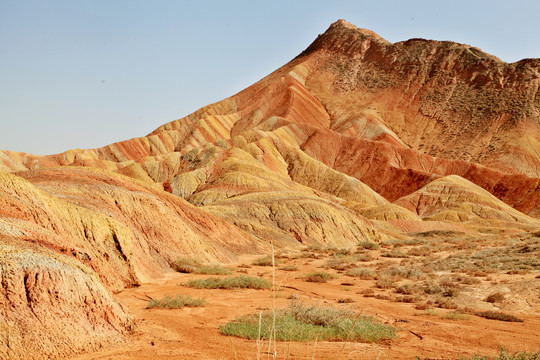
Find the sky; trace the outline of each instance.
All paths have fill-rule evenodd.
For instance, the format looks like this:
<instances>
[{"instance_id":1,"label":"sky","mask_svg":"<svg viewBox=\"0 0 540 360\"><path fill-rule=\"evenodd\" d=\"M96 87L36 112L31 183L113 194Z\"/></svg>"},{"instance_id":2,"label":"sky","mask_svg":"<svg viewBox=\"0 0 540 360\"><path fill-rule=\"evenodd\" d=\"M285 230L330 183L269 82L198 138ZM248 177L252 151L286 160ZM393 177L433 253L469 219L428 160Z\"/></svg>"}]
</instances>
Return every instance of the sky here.
<instances>
[{"instance_id":1,"label":"sky","mask_svg":"<svg viewBox=\"0 0 540 360\"><path fill-rule=\"evenodd\" d=\"M378 0L363 1L277 0L178 1L156 0L0 0L0 149L45 155L77 148L94 148L135 137L144 136L163 124L185 116L206 105L231 96L266 76L298 55L336 20L344 19L362 28L370 29L391 42L417 38L448 40L475 46L507 62L514 62L524 58L540 58L540 29L538 25L539 0L398 1Z\"/></svg>"}]
</instances>

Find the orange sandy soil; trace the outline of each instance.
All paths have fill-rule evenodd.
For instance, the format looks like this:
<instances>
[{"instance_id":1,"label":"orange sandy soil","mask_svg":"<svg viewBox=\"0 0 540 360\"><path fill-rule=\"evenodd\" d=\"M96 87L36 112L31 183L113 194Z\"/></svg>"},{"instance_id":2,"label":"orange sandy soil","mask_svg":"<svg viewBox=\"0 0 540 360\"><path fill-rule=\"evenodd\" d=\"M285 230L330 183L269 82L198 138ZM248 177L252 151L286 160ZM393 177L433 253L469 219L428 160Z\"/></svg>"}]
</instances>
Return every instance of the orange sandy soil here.
<instances>
[{"instance_id":1,"label":"orange sandy soil","mask_svg":"<svg viewBox=\"0 0 540 360\"><path fill-rule=\"evenodd\" d=\"M340 298L351 298L355 303L347 304L396 328L397 338L387 342L370 344L362 343L322 342L315 343L277 342L278 359L411 359L417 356L423 359L455 359L477 355L497 355L499 345L511 351L538 351L540 347L540 315L519 315L526 322L516 323L490 320L471 315L468 320L446 320L415 309L413 304L390 302L359 294L362 290L373 287L374 280L358 280L342 275L324 284L306 282L297 278L308 272L320 271L324 260L290 259L279 264L293 264L298 267L297 271L276 270L276 284L285 290L276 291L276 308L287 307L287 297L296 294L302 298L320 301L326 304L336 304ZM272 309L274 299L271 290L251 290L194 289L183 286L189 279L209 277L206 275L171 273L154 282L123 291L115 296L137 317L135 330L124 345L89 354L79 355L77 359L257 359L257 342L221 335L218 327L242 315ZM175 309L146 309L149 298L160 298L179 294L205 298L207 302L204 307ZM270 267L253 266L247 269L248 275L261 275L271 281L272 272ZM272 358L267 351L269 343L265 341L261 359ZM443 314L450 310L437 309Z\"/></svg>"}]
</instances>

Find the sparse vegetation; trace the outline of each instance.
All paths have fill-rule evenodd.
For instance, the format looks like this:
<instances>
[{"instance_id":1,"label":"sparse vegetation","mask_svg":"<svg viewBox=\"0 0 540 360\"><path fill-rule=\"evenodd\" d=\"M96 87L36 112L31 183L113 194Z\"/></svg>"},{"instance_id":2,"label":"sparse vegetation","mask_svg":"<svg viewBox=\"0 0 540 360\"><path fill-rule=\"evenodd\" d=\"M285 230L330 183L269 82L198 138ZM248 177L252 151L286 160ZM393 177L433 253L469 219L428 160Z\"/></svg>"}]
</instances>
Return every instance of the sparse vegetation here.
<instances>
[{"instance_id":1,"label":"sparse vegetation","mask_svg":"<svg viewBox=\"0 0 540 360\"><path fill-rule=\"evenodd\" d=\"M193 298L189 296L178 295L174 297L167 296L162 299L154 299L150 300L147 306L148 309L157 308L172 309L176 309L186 307L196 307L203 306L206 301L204 298Z\"/></svg>"},{"instance_id":2,"label":"sparse vegetation","mask_svg":"<svg viewBox=\"0 0 540 360\"><path fill-rule=\"evenodd\" d=\"M298 269L298 267L294 265L284 265L286 266L282 266L278 269L280 270L289 271L297 271Z\"/></svg>"},{"instance_id":3,"label":"sparse vegetation","mask_svg":"<svg viewBox=\"0 0 540 360\"><path fill-rule=\"evenodd\" d=\"M179 257L173 264L173 269L178 272L185 273L192 273L212 275L227 275L231 273L231 271L225 267L221 265L206 265L195 259L190 258L186 257Z\"/></svg>"},{"instance_id":4,"label":"sparse vegetation","mask_svg":"<svg viewBox=\"0 0 540 360\"><path fill-rule=\"evenodd\" d=\"M395 329L391 326L379 323L372 318L359 315L348 309L316 305L306 305L298 300L292 300L287 309L277 310L275 315L271 312L249 315L240 318L221 327L220 330L222 334L236 336L251 339L268 339L275 328L276 339L282 341L343 341L374 342L395 338Z\"/></svg>"},{"instance_id":5,"label":"sparse vegetation","mask_svg":"<svg viewBox=\"0 0 540 360\"><path fill-rule=\"evenodd\" d=\"M446 297L439 296L434 299L434 304L439 307L445 309L456 309L459 307L458 306L454 300L450 298Z\"/></svg>"},{"instance_id":6,"label":"sparse vegetation","mask_svg":"<svg viewBox=\"0 0 540 360\"><path fill-rule=\"evenodd\" d=\"M328 248L328 252L331 253L333 253L335 255L343 255L341 256L349 255L351 254L351 250L347 248Z\"/></svg>"},{"instance_id":7,"label":"sparse vegetation","mask_svg":"<svg viewBox=\"0 0 540 360\"><path fill-rule=\"evenodd\" d=\"M369 241L363 241L359 243L358 246L359 249L374 250L380 249L380 245L378 243Z\"/></svg>"},{"instance_id":8,"label":"sparse vegetation","mask_svg":"<svg viewBox=\"0 0 540 360\"><path fill-rule=\"evenodd\" d=\"M412 284L402 284L404 285L399 285L395 287L396 294L397 293L405 295L410 295L418 293L419 291L418 287Z\"/></svg>"},{"instance_id":9,"label":"sparse vegetation","mask_svg":"<svg viewBox=\"0 0 540 360\"><path fill-rule=\"evenodd\" d=\"M365 254L361 253L356 255L355 256L354 258L356 262L369 262L373 260L373 259L369 254Z\"/></svg>"},{"instance_id":10,"label":"sparse vegetation","mask_svg":"<svg viewBox=\"0 0 540 360\"><path fill-rule=\"evenodd\" d=\"M524 352L518 352L512 353L502 348L499 348L499 355L494 357L488 356L482 356L476 355L471 358L462 358L459 360L540 360L540 350L534 353Z\"/></svg>"},{"instance_id":11,"label":"sparse vegetation","mask_svg":"<svg viewBox=\"0 0 540 360\"><path fill-rule=\"evenodd\" d=\"M501 240L495 237L467 239L450 237L446 238L432 236L428 240L418 239L393 240L381 243L363 242L357 244L356 250L312 246L303 250L301 254L281 257L284 264L276 268L283 271L299 271L300 264L312 263L322 271L301 274L298 278L309 282L324 283L337 277L336 272L348 276L340 289L348 292L333 298L337 310L351 311L337 307L358 301L351 289L361 296L396 302L416 303L415 308L426 314L450 321L469 320L472 314L502 321L523 321L515 316L495 311L477 312L473 309L464 307L462 292L483 291L490 286L508 282L507 278L500 279L493 274L512 274L523 273L522 267L535 268L536 261L530 254L538 251L530 240ZM344 340L343 334L322 321L314 319L326 310L313 311L308 315L296 310L313 307L302 304L298 307L297 296L290 293L272 294L274 298L294 299L289 308L274 311L277 340L297 341ZM261 330L260 338L267 339L274 323L273 312L263 312L259 314L246 315L222 327L221 333L254 339L259 337L259 315ZM203 288L246 288L252 286L218 283L217 279L193 280L187 285ZM488 302L497 303L504 300L505 295L493 287L484 300ZM351 288L350 278L371 280L372 288ZM243 267L272 265L272 257L264 256ZM501 249L515 249L514 253L504 258ZM529 257L524 260L518 260L518 251ZM366 282L358 282L357 286L363 287ZM272 286L267 282L266 289ZM360 316L358 323L365 318ZM474 285L480 285L476 291ZM496 264L489 263L496 260Z\"/></svg>"},{"instance_id":12,"label":"sparse vegetation","mask_svg":"<svg viewBox=\"0 0 540 360\"><path fill-rule=\"evenodd\" d=\"M504 294L503 294L499 292L496 292L491 294L486 297L485 301L491 303L502 302L500 301L504 300Z\"/></svg>"},{"instance_id":13,"label":"sparse vegetation","mask_svg":"<svg viewBox=\"0 0 540 360\"><path fill-rule=\"evenodd\" d=\"M337 278L337 276L336 275L325 272L312 272L314 273L309 273L301 278L308 282L325 283L329 280L331 280Z\"/></svg>"},{"instance_id":14,"label":"sparse vegetation","mask_svg":"<svg viewBox=\"0 0 540 360\"><path fill-rule=\"evenodd\" d=\"M394 248L393 250L383 253L381 256L391 258L408 258L409 256L409 255L401 251L402 250L398 248Z\"/></svg>"},{"instance_id":15,"label":"sparse vegetation","mask_svg":"<svg viewBox=\"0 0 540 360\"><path fill-rule=\"evenodd\" d=\"M221 265L207 265L199 267L194 271L194 272L198 274L213 275L227 275L231 274L231 271L227 268Z\"/></svg>"},{"instance_id":16,"label":"sparse vegetation","mask_svg":"<svg viewBox=\"0 0 540 360\"><path fill-rule=\"evenodd\" d=\"M377 276L377 280L375 284L376 287L382 289L386 289L394 287L399 279L397 277L385 274L381 274L383 275Z\"/></svg>"},{"instance_id":17,"label":"sparse vegetation","mask_svg":"<svg viewBox=\"0 0 540 360\"><path fill-rule=\"evenodd\" d=\"M433 316L441 316L441 314L440 310L436 309L430 308L424 311L423 314Z\"/></svg>"},{"instance_id":18,"label":"sparse vegetation","mask_svg":"<svg viewBox=\"0 0 540 360\"><path fill-rule=\"evenodd\" d=\"M421 240L416 238L413 238L409 239L393 239L384 241L383 244L385 246L406 246L424 244L426 240Z\"/></svg>"},{"instance_id":19,"label":"sparse vegetation","mask_svg":"<svg viewBox=\"0 0 540 360\"><path fill-rule=\"evenodd\" d=\"M361 279L374 279L376 276L376 272L368 268L356 267L357 268L352 268L346 271L344 275Z\"/></svg>"},{"instance_id":20,"label":"sparse vegetation","mask_svg":"<svg viewBox=\"0 0 540 360\"><path fill-rule=\"evenodd\" d=\"M488 319L503 321L512 322L523 322L524 320L513 315L497 311L485 311L481 312L477 312L476 315Z\"/></svg>"},{"instance_id":21,"label":"sparse vegetation","mask_svg":"<svg viewBox=\"0 0 540 360\"><path fill-rule=\"evenodd\" d=\"M260 257L256 259L252 262L252 265L257 266L273 266L273 261L272 257L267 255L267 256ZM277 265L277 261L275 261L275 265Z\"/></svg>"},{"instance_id":22,"label":"sparse vegetation","mask_svg":"<svg viewBox=\"0 0 540 360\"><path fill-rule=\"evenodd\" d=\"M191 280L185 285L193 288L220 289L243 289L247 288L254 289L267 289L272 287L272 285L268 280L258 277L240 275L240 276L221 278L216 278L212 277L204 279L199 279Z\"/></svg>"},{"instance_id":23,"label":"sparse vegetation","mask_svg":"<svg viewBox=\"0 0 540 360\"><path fill-rule=\"evenodd\" d=\"M442 316L443 319L456 320L467 320L471 317L467 314L465 314L460 312L456 310L457 311L452 311L448 312Z\"/></svg>"},{"instance_id":24,"label":"sparse vegetation","mask_svg":"<svg viewBox=\"0 0 540 360\"><path fill-rule=\"evenodd\" d=\"M196 271L196 269L202 265L200 262L194 259L186 257L179 257L173 264L173 269L178 272L185 273L192 273Z\"/></svg>"}]
</instances>

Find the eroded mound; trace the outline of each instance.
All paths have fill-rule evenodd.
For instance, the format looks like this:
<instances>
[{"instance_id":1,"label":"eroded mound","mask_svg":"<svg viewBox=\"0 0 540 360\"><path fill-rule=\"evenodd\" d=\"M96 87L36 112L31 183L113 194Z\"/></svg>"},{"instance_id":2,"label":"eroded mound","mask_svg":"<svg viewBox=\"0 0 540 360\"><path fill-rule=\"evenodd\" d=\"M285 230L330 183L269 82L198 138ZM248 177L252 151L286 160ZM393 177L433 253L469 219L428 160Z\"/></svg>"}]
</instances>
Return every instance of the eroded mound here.
<instances>
[{"instance_id":1,"label":"eroded mound","mask_svg":"<svg viewBox=\"0 0 540 360\"><path fill-rule=\"evenodd\" d=\"M101 283L95 273L72 258L40 250L35 247L28 248L16 247L0 243L0 317L1 321L0 336L0 357L7 359L49 359L98 349L110 344L125 341L124 337L132 327L132 318Z\"/></svg>"}]
</instances>

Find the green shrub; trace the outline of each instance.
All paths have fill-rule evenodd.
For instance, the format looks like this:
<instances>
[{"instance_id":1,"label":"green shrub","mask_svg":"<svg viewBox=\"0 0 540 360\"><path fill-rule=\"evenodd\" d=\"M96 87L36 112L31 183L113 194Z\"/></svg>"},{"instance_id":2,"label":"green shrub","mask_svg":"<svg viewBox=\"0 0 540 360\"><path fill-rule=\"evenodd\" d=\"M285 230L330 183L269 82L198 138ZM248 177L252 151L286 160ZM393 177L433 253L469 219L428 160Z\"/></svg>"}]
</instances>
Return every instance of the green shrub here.
<instances>
[{"instance_id":1,"label":"green shrub","mask_svg":"<svg viewBox=\"0 0 540 360\"><path fill-rule=\"evenodd\" d=\"M264 289L271 288L272 284L268 281L264 279L259 277L247 276L240 275L240 276L221 278L216 278L212 277L204 279L197 279L191 280L185 285L193 288L220 289L241 289L245 288L258 289Z\"/></svg>"},{"instance_id":2,"label":"green shrub","mask_svg":"<svg viewBox=\"0 0 540 360\"><path fill-rule=\"evenodd\" d=\"M186 257L180 257L174 262L172 266L175 271L183 273L191 273L195 272L196 269L201 266L201 263L197 260Z\"/></svg>"},{"instance_id":3,"label":"green shrub","mask_svg":"<svg viewBox=\"0 0 540 360\"><path fill-rule=\"evenodd\" d=\"M252 265L259 266L273 266L273 262L272 257L267 255L267 256L260 257L256 259L252 262ZM275 261L276 266L277 265L277 261Z\"/></svg>"},{"instance_id":4,"label":"green shrub","mask_svg":"<svg viewBox=\"0 0 540 360\"><path fill-rule=\"evenodd\" d=\"M333 257L327 260L325 266L332 269L337 270L344 270L352 266L351 260L348 256L338 255L334 255Z\"/></svg>"},{"instance_id":5,"label":"green shrub","mask_svg":"<svg viewBox=\"0 0 540 360\"><path fill-rule=\"evenodd\" d=\"M189 296L178 295L174 298L167 296L162 299L154 299L150 300L147 306L148 309L155 308L176 309L186 307L196 307L203 306L206 300L202 298L193 298Z\"/></svg>"},{"instance_id":6,"label":"green shrub","mask_svg":"<svg viewBox=\"0 0 540 360\"><path fill-rule=\"evenodd\" d=\"M299 269L296 266L292 265L287 265L280 267L279 270L290 271L296 271Z\"/></svg>"},{"instance_id":7,"label":"green shrub","mask_svg":"<svg viewBox=\"0 0 540 360\"><path fill-rule=\"evenodd\" d=\"M377 280L375 284L376 287L382 289L386 289L394 287L399 280L400 279L395 276L388 275L386 274L381 274L383 275L377 276Z\"/></svg>"},{"instance_id":8,"label":"green shrub","mask_svg":"<svg viewBox=\"0 0 540 360\"><path fill-rule=\"evenodd\" d=\"M361 279L373 279L376 277L376 273L372 270L367 268L356 267L358 268L352 268L345 272L345 275Z\"/></svg>"},{"instance_id":9,"label":"green shrub","mask_svg":"<svg viewBox=\"0 0 540 360\"><path fill-rule=\"evenodd\" d=\"M440 316L441 314L439 310L431 308L429 308L425 310L424 311L423 313L426 315L435 316Z\"/></svg>"},{"instance_id":10,"label":"green shrub","mask_svg":"<svg viewBox=\"0 0 540 360\"><path fill-rule=\"evenodd\" d=\"M314 306L307 306L299 301L293 301L287 309L277 310L275 314L275 328L276 340L285 341L345 341L374 342L395 338L395 329L388 325L382 324L369 317L360 316L349 310L332 307ZM259 339L259 328L261 339L269 339L273 329L274 315L271 311L257 315L246 315L219 328L222 334L242 337L250 339Z\"/></svg>"},{"instance_id":11,"label":"green shrub","mask_svg":"<svg viewBox=\"0 0 540 360\"><path fill-rule=\"evenodd\" d=\"M457 311L451 311L442 316L443 319L456 320L466 320L470 318L470 316L466 314L464 314L456 310Z\"/></svg>"},{"instance_id":12,"label":"green shrub","mask_svg":"<svg viewBox=\"0 0 540 360\"><path fill-rule=\"evenodd\" d=\"M194 273L200 274L213 275L227 275L231 274L231 271L227 268L221 265L205 265L199 267L195 269Z\"/></svg>"},{"instance_id":13,"label":"green shrub","mask_svg":"<svg viewBox=\"0 0 540 360\"><path fill-rule=\"evenodd\" d=\"M401 266L393 266L387 269L383 270L383 273L386 273L392 276L395 276L400 278L413 279L417 279L425 277L424 273L418 269L410 266L403 266L399 265Z\"/></svg>"},{"instance_id":14,"label":"green shrub","mask_svg":"<svg viewBox=\"0 0 540 360\"><path fill-rule=\"evenodd\" d=\"M173 264L172 268L178 272L185 273L192 273L212 275L227 275L231 273L231 271L225 267L221 265L204 265L198 260L186 257L179 257Z\"/></svg>"},{"instance_id":15,"label":"green shrub","mask_svg":"<svg viewBox=\"0 0 540 360\"><path fill-rule=\"evenodd\" d=\"M337 276L326 272L315 272L313 273L309 273L305 275L305 276L301 278L308 282L325 283L329 280L337 278Z\"/></svg>"}]
</instances>

